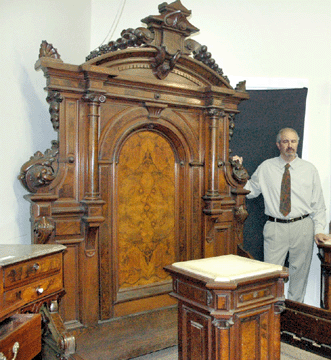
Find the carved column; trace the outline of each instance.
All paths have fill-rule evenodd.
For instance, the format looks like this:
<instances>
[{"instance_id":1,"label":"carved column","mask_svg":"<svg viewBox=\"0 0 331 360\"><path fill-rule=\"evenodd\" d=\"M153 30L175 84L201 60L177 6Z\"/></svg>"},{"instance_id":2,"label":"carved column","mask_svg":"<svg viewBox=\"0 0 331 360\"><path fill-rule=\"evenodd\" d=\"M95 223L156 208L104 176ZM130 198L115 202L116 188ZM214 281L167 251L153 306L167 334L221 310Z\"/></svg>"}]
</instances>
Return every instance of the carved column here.
<instances>
[{"instance_id":1,"label":"carved column","mask_svg":"<svg viewBox=\"0 0 331 360\"><path fill-rule=\"evenodd\" d=\"M207 113L209 120L209 144L208 155L209 159L208 174L208 188L206 196L210 198L219 198L219 191L218 187L219 179L218 171L219 149L219 141L218 143L219 135L219 124L220 116L224 116L222 111L216 108L209 108Z\"/></svg>"},{"instance_id":2,"label":"carved column","mask_svg":"<svg viewBox=\"0 0 331 360\"><path fill-rule=\"evenodd\" d=\"M208 129L208 140L207 142L208 146L206 156L206 166L207 190L205 195L203 198L206 203L206 207L204 210L204 214L210 215L220 213L220 206L219 202L221 198L219 191L219 158L220 154L219 145L219 138L220 118L224 116L224 112L220 109L215 107L209 107L206 112L207 114L209 124Z\"/></svg>"},{"instance_id":3,"label":"carved column","mask_svg":"<svg viewBox=\"0 0 331 360\"><path fill-rule=\"evenodd\" d=\"M88 93L82 99L88 102L88 117L87 115L88 134L87 169L85 195L81 202L85 209L85 214L82 219L85 224L85 245L82 254L82 271L81 286L82 292L81 307L81 320L84 325L92 325L97 323L99 318L99 268L97 252L98 246L99 227L104 220L102 212L104 201L100 198L99 187L98 156L98 142L100 109L100 104L106 101L106 96L93 93Z\"/></svg>"},{"instance_id":4,"label":"carved column","mask_svg":"<svg viewBox=\"0 0 331 360\"><path fill-rule=\"evenodd\" d=\"M99 193L98 176L98 142L99 120L100 117L99 112L100 104L106 101L106 97L104 95L96 94L89 94L91 93L85 95L83 99L88 102L89 111L88 116L89 129L88 142L88 166L87 183L87 187L85 193L85 199L98 199L100 195Z\"/></svg>"}]
</instances>

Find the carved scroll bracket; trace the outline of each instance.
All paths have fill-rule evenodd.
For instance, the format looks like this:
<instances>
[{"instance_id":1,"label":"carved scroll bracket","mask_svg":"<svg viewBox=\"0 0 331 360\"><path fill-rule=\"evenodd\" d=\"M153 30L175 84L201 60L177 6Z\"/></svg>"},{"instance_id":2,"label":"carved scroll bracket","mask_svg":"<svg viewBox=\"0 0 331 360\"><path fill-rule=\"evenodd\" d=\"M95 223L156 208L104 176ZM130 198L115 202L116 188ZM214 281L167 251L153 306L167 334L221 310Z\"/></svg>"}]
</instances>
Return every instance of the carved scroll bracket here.
<instances>
[{"instance_id":1,"label":"carved scroll bracket","mask_svg":"<svg viewBox=\"0 0 331 360\"><path fill-rule=\"evenodd\" d=\"M106 203L100 199L99 200L91 199L85 199L81 202L85 209L85 215L82 219L85 224L86 237L85 244L85 255L88 257L93 257L96 253L98 237L99 228L101 224L105 219L103 215L103 205Z\"/></svg>"},{"instance_id":2,"label":"carved scroll bracket","mask_svg":"<svg viewBox=\"0 0 331 360\"><path fill-rule=\"evenodd\" d=\"M59 149L59 145L57 141L52 141L52 145L51 149L47 149L44 154L38 151L31 157L29 161L22 165L20 173L18 177L25 189L32 193L38 192L38 189L48 186L55 178L57 173L58 167L57 160Z\"/></svg>"},{"instance_id":3,"label":"carved scroll bracket","mask_svg":"<svg viewBox=\"0 0 331 360\"><path fill-rule=\"evenodd\" d=\"M235 161L231 158L230 157L229 161L232 168L233 176L236 181L241 184L245 184L249 178L249 175L247 171L243 166L243 165L238 162L240 161Z\"/></svg>"}]
</instances>

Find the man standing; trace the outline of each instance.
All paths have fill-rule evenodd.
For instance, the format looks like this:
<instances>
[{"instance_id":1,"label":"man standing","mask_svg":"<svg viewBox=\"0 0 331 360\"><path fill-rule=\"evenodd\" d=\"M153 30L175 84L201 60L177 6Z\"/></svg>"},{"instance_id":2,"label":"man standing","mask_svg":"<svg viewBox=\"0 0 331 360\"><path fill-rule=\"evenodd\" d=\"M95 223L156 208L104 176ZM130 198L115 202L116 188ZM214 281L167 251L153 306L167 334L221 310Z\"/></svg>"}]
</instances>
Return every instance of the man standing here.
<instances>
[{"instance_id":1,"label":"man standing","mask_svg":"<svg viewBox=\"0 0 331 360\"><path fill-rule=\"evenodd\" d=\"M280 156L266 160L259 166L244 187L251 192L247 195L248 199L254 198L262 194L264 199L265 213L269 218L264 227L263 233L264 239L264 261L272 264L284 265L287 254L289 253L289 280L288 299L303 302L306 290L308 275L312 258L314 238L316 243L323 242L329 238L323 233L326 223L326 210L319 177L317 170L314 165L298 157L297 150L299 139L297 132L289 127L279 130L276 140L276 145L280 152ZM235 156L233 160L242 162L242 158Z\"/></svg>"}]
</instances>

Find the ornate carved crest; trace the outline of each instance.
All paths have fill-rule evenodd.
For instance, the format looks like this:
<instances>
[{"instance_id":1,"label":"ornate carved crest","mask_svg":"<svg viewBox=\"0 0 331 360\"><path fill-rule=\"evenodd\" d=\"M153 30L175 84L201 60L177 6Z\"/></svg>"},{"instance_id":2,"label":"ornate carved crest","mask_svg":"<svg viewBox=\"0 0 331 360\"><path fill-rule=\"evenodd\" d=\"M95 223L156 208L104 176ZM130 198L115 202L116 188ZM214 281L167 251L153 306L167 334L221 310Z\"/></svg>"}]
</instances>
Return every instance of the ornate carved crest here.
<instances>
[{"instance_id":1,"label":"ornate carved crest","mask_svg":"<svg viewBox=\"0 0 331 360\"><path fill-rule=\"evenodd\" d=\"M220 75L229 83L229 80L223 73L222 69L218 66L208 50L206 46L202 45L188 37L199 30L186 19L191 15L191 11L186 8L182 5L180 0L177 0L170 4L165 2L159 5L159 9L160 15L152 15L140 20L147 25L147 29L142 27L134 29L130 28L122 31L120 38L115 41L111 41L107 44L102 45L87 56L85 61L88 61L107 53L125 49L131 47L149 46L154 48L158 51L151 65L154 74L158 79L163 79L171 72L181 55L193 55L195 59L202 62Z\"/></svg>"}]
</instances>

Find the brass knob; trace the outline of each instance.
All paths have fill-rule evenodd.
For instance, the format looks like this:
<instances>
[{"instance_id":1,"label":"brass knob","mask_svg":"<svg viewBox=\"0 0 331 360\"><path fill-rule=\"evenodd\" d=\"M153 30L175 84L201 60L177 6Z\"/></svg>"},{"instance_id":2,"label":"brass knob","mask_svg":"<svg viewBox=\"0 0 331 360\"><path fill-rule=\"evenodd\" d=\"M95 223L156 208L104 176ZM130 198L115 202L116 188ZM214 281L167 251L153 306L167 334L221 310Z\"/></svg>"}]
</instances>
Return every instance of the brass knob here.
<instances>
[{"instance_id":1,"label":"brass knob","mask_svg":"<svg viewBox=\"0 0 331 360\"><path fill-rule=\"evenodd\" d=\"M44 289L43 288L38 286L36 290L37 294L40 295L44 292Z\"/></svg>"}]
</instances>

